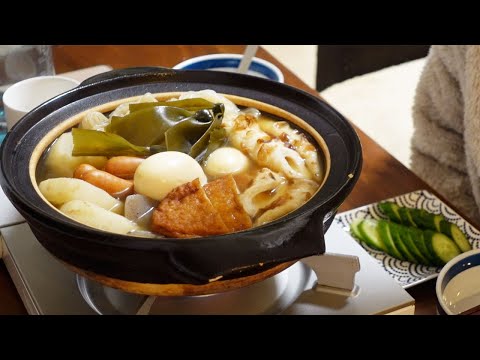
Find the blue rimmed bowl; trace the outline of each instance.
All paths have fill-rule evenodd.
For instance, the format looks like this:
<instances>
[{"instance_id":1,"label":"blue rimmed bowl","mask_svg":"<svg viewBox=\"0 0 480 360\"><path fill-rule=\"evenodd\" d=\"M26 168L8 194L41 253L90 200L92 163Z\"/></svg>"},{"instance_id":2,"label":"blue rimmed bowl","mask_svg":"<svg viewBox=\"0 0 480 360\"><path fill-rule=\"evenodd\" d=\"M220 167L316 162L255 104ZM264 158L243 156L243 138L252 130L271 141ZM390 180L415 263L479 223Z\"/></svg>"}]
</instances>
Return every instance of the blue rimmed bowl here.
<instances>
[{"instance_id":1,"label":"blue rimmed bowl","mask_svg":"<svg viewBox=\"0 0 480 360\"><path fill-rule=\"evenodd\" d=\"M437 279L436 285L437 307L438 313L444 315L452 315L476 313L480 313L480 249L475 249L464 253L450 260L442 269Z\"/></svg>"},{"instance_id":2,"label":"blue rimmed bowl","mask_svg":"<svg viewBox=\"0 0 480 360\"><path fill-rule=\"evenodd\" d=\"M233 72L237 69L243 56L242 54L211 54L202 56L191 58L180 63L174 66L173 69L186 70L209 70ZM284 82L284 78L283 74L277 66L265 60L255 57L254 57L246 75L252 75L283 83Z\"/></svg>"}]
</instances>

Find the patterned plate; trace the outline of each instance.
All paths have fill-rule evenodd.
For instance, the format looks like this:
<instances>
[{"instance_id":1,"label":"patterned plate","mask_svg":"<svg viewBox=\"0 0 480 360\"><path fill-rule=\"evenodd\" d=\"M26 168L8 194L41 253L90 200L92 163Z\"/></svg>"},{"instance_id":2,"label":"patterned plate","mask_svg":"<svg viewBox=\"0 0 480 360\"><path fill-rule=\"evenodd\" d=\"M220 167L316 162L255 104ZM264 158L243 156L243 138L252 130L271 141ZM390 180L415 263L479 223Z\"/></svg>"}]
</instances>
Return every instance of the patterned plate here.
<instances>
[{"instance_id":1,"label":"patterned plate","mask_svg":"<svg viewBox=\"0 0 480 360\"><path fill-rule=\"evenodd\" d=\"M420 190L395 197L387 200L396 203L401 206L423 209L435 214L442 214L449 221L456 224L468 238L473 248L480 248L480 232L437 197L426 190ZM382 252L373 249L361 242L362 247L379 262L388 273L405 289L437 277L442 267L433 267L422 265L414 264L410 262L396 259ZM356 219L373 218L373 219L386 218L379 209L378 203L372 204L341 213L336 216L335 221L343 227L345 231L350 232L349 227L350 223Z\"/></svg>"}]
</instances>

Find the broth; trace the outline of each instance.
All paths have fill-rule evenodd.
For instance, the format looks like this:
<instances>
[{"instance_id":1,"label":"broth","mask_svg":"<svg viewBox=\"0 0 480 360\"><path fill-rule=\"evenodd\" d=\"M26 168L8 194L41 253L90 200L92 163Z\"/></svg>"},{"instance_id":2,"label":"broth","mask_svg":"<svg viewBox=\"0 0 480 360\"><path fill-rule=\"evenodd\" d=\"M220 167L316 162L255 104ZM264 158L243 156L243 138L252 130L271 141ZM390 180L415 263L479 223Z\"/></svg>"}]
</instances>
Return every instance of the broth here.
<instances>
[{"instance_id":1,"label":"broth","mask_svg":"<svg viewBox=\"0 0 480 360\"><path fill-rule=\"evenodd\" d=\"M140 97L135 106L121 104L108 114L88 112L77 128L62 134L46 149L36 168L37 181L41 193L49 202L67 216L86 225L102 230L145 237L192 237L214 235L240 231L276 220L303 205L318 191L326 176L325 156L311 136L307 132L276 116L250 108L236 106L224 97L207 90L179 100L193 99L199 103L204 100L223 104L223 118L216 120L215 108L193 112L173 106L149 104L157 101L150 93ZM163 133L164 142L146 143L159 135L155 132L143 129L130 138L133 119L145 122L145 117L138 117L142 110L145 115L153 109L158 112L160 108L166 123L173 120L166 112L175 112L174 116L182 118ZM96 153L88 152L75 156L71 154L80 147L93 149L96 137L107 138L111 134L122 135L131 143L118 154L108 148ZM119 165L133 148L138 152L132 156L143 159L130 175L110 170L109 164L116 161L118 171ZM165 147L164 151L148 154L140 152ZM177 136L180 122L186 127L185 133ZM205 131L192 137L191 133L202 127ZM81 144L81 136L94 136ZM145 139L143 145L138 139ZM168 147L174 145L173 151Z\"/></svg>"}]
</instances>

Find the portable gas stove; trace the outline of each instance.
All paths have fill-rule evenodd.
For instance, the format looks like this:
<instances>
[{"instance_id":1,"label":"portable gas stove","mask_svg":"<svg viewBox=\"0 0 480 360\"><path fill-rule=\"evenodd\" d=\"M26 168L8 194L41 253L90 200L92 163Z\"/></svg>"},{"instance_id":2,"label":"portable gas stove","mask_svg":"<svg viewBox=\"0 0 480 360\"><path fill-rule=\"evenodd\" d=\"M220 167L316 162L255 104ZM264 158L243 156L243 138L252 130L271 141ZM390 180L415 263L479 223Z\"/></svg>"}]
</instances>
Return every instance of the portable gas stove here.
<instances>
[{"instance_id":1,"label":"portable gas stove","mask_svg":"<svg viewBox=\"0 0 480 360\"><path fill-rule=\"evenodd\" d=\"M266 280L240 289L218 294L184 297L150 297L127 293L110 288L81 277L68 270L41 246L22 217L13 207L0 187L0 254L8 270L29 314L239 314L361 314L414 313L414 299L393 280L369 254L334 221L325 236L327 254L303 259L284 271ZM113 69L106 64L63 74L81 81L89 77Z\"/></svg>"},{"instance_id":2,"label":"portable gas stove","mask_svg":"<svg viewBox=\"0 0 480 360\"><path fill-rule=\"evenodd\" d=\"M199 296L171 297L151 297L128 293L113 289L79 276L67 269L47 252L36 239L28 226L11 205L5 206L6 199L2 191L0 199L4 216L0 221L3 251L3 259L29 314L203 314L287 314L291 315L358 314L414 313L414 299L384 271L378 263L347 233L334 221L325 236L327 254L303 259L277 275L258 283L246 287L223 293Z\"/></svg>"}]
</instances>

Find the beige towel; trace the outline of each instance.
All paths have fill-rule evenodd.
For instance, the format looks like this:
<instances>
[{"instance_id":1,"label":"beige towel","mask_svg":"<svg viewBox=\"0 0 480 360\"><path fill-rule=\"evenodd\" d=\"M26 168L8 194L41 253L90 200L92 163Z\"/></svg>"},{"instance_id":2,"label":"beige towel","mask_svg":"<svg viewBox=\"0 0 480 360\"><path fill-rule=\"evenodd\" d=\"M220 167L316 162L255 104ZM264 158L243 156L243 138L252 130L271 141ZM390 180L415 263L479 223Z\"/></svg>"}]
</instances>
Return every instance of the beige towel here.
<instances>
[{"instance_id":1,"label":"beige towel","mask_svg":"<svg viewBox=\"0 0 480 360\"><path fill-rule=\"evenodd\" d=\"M414 172L472 219L480 223L480 46L466 45L435 45L431 48L417 88L413 109L414 133L412 139L412 148L411 167Z\"/></svg>"}]
</instances>

